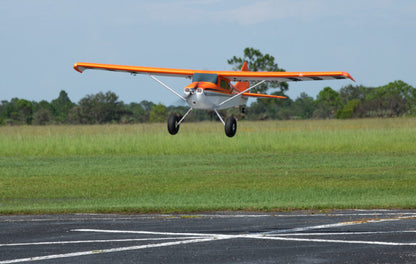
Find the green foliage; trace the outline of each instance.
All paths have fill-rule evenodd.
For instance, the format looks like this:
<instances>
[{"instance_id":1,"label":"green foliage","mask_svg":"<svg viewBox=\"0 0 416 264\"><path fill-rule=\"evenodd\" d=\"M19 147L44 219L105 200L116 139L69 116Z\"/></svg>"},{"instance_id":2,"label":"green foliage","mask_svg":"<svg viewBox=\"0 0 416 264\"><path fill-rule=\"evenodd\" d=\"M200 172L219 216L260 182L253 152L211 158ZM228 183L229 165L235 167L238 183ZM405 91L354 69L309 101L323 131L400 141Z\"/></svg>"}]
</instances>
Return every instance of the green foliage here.
<instances>
[{"instance_id":1,"label":"green foliage","mask_svg":"<svg viewBox=\"0 0 416 264\"><path fill-rule=\"evenodd\" d=\"M119 122L121 118L121 114L123 106L123 103L118 101L118 96L114 93L110 91L104 94L101 92L95 95L89 95L80 100L79 105L79 109L78 113L82 124L102 124L112 122L112 121Z\"/></svg>"},{"instance_id":2,"label":"green foliage","mask_svg":"<svg viewBox=\"0 0 416 264\"><path fill-rule=\"evenodd\" d=\"M369 88L361 85L357 86L352 85L348 85L346 86L341 88L339 94L340 94L341 102L344 106L348 101L356 99L362 101L366 98L373 88Z\"/></svg>"},{"instance_id":3,"label":"green foliage","mask_svg":"<svg viewBox=\"0 0 416 264\"><path fill-rule=\"evenodd\" d=\"M247 62L250 71L273 71L284 72L285 70L278 67L278 65L275 61L274 57L268 54L262 54L259 50L252 48L245 48L243 57L238 57L234 56L231 59L227 60L228 64L233 65L233 70L240 71L242 67L244 62ZM281 83L273 83L263 84L251 90L251 92L259 92L264 93L270 88L280 88L281 93L288 90L288 84L283 82Z\"/></svg>"},{"instance_id":4,"label":"green foliage","mask_svg":"<svg viewBox=\"0 0 416 264\"><path fill-rule=\"evenodd\" d=\"M358 99L353 99L349 101L348 101L346 105L342 106L344 107L336 113L336 118L342 119L351 118L354 116L355 111L359 105L360 104L360 100Z\"/></svg>"},{"instance_id":5,"label":"green foliage","mask_svg":"<svg viewBox=\"0 0 416 264\"><path fill-rule=\"evenodd\" d=\"M316 104L314 103L314 99L306 94L307 93L301 92L300 97L295 100L293 105L295 113L294 117L296 117L293 119L309 119L313 117L313 113L315 112L316 108Z\"/></svg>"},{"instance_id":6,"label":"green foliage","mask_svg":"<svg viewBox=\"0 0 416 264\"><path fill-rule=\"evenodd\" d=\"M260 98L255 102L247 109L248 115L248 120L271 120L278 119L280 120L285 119L289 119L293 114L293 110L292 106L293 102L289 97L286 99L278 99L264 98ZM280 92L275 92L274 95L287 96Z\"/></svg>"},{"instance_id":7,"label":"green foliage","mask_svg":"<svg viewBox=\"0 0 416 264\"><path fill-rule=\"evenodd\" d=\"M55 122L54 109L52 105L48 102L44 100L43 100L38 103L37 102L33 102L33 119L32 124L37 125L45 125L52 124Z\"/></svg>"},{"instance_id":8,"label":"green foliage","mask_svg":"<svg viewBox=\"0 0 416 264\"><path fill-rule=\"evenodd\" d=\"M331 88L329 87L325 87L317 96L316 102L317 106L317 110L315 112L315 117L320 118L333 118L338 110L341 106L341 99L339 93L335 91Z\"/></svg>"},{"instance_id":9,"label":"green foliage","mask_svg":"<svg viewBox=\"0 0 416 264\"><path fill-rule=\"evenodd\" d=\"M42 108L35 112L35 113L33 117L33 124L36 125L46 125L51 123L53 119L53 115L52 112L44 108Z\"/></svg>"},{"instance_id":10,"label":"green foliage","mask_svg":"<svg viewBox=\"0 0 416 264\"><path fill-rule=\"evenodd\" d=\"M75 106L75 105L69 98L68 94L64 91L62 90L60 93L58 98L52 101L50 105L51 105L52 111L55 116L56 121L58 121L58 123L63 123L68 115L71 108Z\"/></svg>"},{"instance_id":11,"label":"green foliage","mask_svg":"<svg viewBox=\"0 0 416 264\"><path fill-rule=\"evenodd\" d=\"M374 113L373 115L380 116L399 116L411 110L415 106L416 102L416 89L402 81L395 81L383 86L370 90L370 92L367 96L367 107L371 108Z\"/></svg>"},{"instance_id":12,"label":"green foliage","mask_svg":"<svg viewBox=\"0 0 416 264\"><path fill-rule=\"evenodd\" d=\"M167 118L167 113L166 108L163 104L159 103L158 105L153 106L151 111L150 112L149 122L165 122Z\"/></svg>"},{"instance_id":13,"label":"green foliage","mask_svg":"<svg viewBox=\"0 0 416 264\"><path fill-rule=\"evenodd\" d=\"M412 116L416 114L416 89L408 84L401 81L396 81L386 85L374 88L362 86L348 86L341 88L339 92L335 91L329 87L325 87L318 95L316 100L304 93L294 100L290 98L284 99L278 99L260 98L249 106L245 107L245 114L236 109L228 109L223 115L234 115L240 120L246 119L251 120L266 120L311 119L380 117ZM129 123L164 122L168 113L184 114L189 108L185 106L165 106L144 100L139 103L124 104L115 93L111 92L89 95L81 99L78 104L72 103L66 92L61 91L59 97L50 103L44 100L37 102L32 102L14 97L11 101L2 100L0 106L0 125L13 125L32 124L36 125L59 124L82 124ZM212 121L218 119L212 111L195 110L187 117L186 121L191 122L208 120ZM286 95L281 92L274 92L275 95Z\"/></svg>"},{"instance_id":14,"label":"green foliage","mask_svg":"<svg viewBox=\"0 0 416 264\"><path fill-rule=\"evenodd\" d=\"M18 99L16 102L17 109L20 116L21 120L23 124L31 124L32 120L32 104L30 101L23 99Z\"/></svg>"},{"instance_id":15,"label":"green foliage","mask_svg":"<svg viewBox=\"0 0 416 264\"><path fill-rule=\"evenodd\" d=\"M149 121L149 112L152 108L154 105L153 103L145 101L140 102L142 103L129 103L131 104L125 107L125 111L131 113L130 117L132 118L133 122L133 123L137 122L141 123Z\"/></svg>"}]
</instances>

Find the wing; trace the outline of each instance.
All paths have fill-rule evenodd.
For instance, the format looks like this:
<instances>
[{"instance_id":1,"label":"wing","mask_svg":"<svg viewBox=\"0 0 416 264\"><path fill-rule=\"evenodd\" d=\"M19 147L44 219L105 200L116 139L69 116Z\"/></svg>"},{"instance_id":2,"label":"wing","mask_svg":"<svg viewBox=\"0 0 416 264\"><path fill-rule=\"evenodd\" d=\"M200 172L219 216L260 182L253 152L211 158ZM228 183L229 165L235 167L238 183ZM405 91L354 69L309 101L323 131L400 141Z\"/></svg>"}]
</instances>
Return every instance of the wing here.
<instances>
[{"instance_id":1,"label":"wing","mask_svg":"<svg viewBox=\"0 0 416 264\"><path fill-rule=\"evenodd\" d=\"M149 74L161 76L183 77L187 78L191 78L195 72L199 71L181 69L163 68L150 67L132 66L105 64L89 63L79 62L74 64L74 69L79 72L82 73L84 70L89 69L103 70L121 72L128 72L132 74Z\"/></svg>"},{"instance_id":2,"label":"wing","mask_svg":"<svg viewBox=\"0 0 416 264\"><path fill-rule=\"evenodd\" d=\"M263 80L270 81L286 82L297 81L326 80L343 79L349 78L355 82L355 81L349 73L345 72L249 72L245 71L239 72L225 71L223 72L217 72L217 74L227 78L232 81L259 81Z\"/></svg>"},{"instance_id":3,"label":"wing","mask_svg":"<svg viewBox=\"0 0 416 264\"><path fill-rule=\"evenodd\" d=\"M343 72L258 72L240 71L242 72L234 71L214 71L192 70L183 69L163 68L119 65L90 63L79 62L74 65L74 69L81 73L87 69L92 69L113 71L122 72L128 72L132 74L149 74L163 76L179 77L192 78L194 73L199 73L216 74L232 81L259 81L263 80L270 81L286 82L295 81L322 80L344 79L348 78L355 81L348 72Z\"/></svg>"}]
</instances>

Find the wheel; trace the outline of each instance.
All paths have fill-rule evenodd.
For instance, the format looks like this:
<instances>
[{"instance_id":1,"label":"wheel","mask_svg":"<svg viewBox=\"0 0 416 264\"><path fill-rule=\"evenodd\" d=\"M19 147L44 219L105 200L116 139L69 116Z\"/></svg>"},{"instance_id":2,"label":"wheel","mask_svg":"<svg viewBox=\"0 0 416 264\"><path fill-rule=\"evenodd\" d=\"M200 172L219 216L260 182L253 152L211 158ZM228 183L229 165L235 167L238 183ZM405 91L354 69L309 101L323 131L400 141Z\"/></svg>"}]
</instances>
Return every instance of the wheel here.
<instances>
[{"instance_id":1,"label":"wheel","mask_svg":"<svg viewBox=\"0 0 416 264\"><path fill-rule=\"evenodd\" d=\"M225 132L228 137L232 137L236 134L237 128L237 122L235 118L234 117L230 117L226 119L225 126Z\"/></svg>"},{"instance_id":2,"label":"wheel","mask_svg":"<svg viewBox=\"0 0 416 264\"><path fill-rule=\"evenodd\" d=\"M175 135L179 131L179 127L180 127L178 123L180 121L180 117L178 115L174 114L170 114L168 118L167 127L168 125L168 130L171 135Z\"/></svg>"}]
</instances>

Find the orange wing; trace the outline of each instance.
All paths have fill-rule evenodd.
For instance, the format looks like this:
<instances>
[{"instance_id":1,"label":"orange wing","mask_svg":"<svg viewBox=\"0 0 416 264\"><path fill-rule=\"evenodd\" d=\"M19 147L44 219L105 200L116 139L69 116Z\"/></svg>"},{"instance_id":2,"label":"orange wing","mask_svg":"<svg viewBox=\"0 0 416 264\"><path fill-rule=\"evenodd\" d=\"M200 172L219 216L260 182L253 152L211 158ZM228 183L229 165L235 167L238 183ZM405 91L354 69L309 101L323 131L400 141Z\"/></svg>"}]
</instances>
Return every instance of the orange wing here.
<instances>
[{"instance_id":1,"label":"orange wing","mask_svg":"<svg viewBox=\"0 0 416 264\"><path fill-rule=\"evenodd\" d=\"M329 80L338 79L345 79L349 78L355 82L349 73L345 72L238 72L225 71L221 72L217 72L217 74L229 79L232 81L261 81L259 80L274 81L284 82L297 81Z\"/></svg>"},{"instance_id":2,"label":"orange wing","mask_svg":"<svg viewBox=\"0 0 416 264\"><path fill-rule=\"evenodd\" d=\"M128 72L134 74L149 74L162 76L181 77L192 78L194 73L199 73L216 74L232 81L259 81L263 80L284 82L297 81L322 80L342 79L346 79L348 78L355 81L348 72L343 72L258 72L240 71L242 72L234 71L214 71L192 70L183 69L161 68L151 67L131 66L107 64L87 63L79 62L74 65L74 69L81 73L87 69L93 69L113 71L124 72Z\"/></svg>"},{"instance_id":3,"label":"orange wing","mask_svg":"<svg viewBox=\"0 0 416 264\"><path fill-rule=\"evenodd\" d=\"M191 78L195 72L199 71L189 70L178 69L166 68L145 67L135 66L131 66L119 65L105 64L89 63L79 62L74 64L74 69L81 73L85 70L88 69L106 70L110 71L127 72L134 74L150 74L162 76L183 77Z\"/></svg>"}]
</instances>

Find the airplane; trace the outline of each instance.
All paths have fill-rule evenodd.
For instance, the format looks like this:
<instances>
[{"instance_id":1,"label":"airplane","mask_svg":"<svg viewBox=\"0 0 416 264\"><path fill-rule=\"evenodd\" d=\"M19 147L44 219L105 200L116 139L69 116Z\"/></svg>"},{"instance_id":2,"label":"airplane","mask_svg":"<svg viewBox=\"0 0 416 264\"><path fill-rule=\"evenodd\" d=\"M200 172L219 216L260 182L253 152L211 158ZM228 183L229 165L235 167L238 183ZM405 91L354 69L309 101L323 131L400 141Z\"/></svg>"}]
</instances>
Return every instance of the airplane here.
<instances>
[{"instance_id":1,"label":"airplane","mask_svg":"<svg viewBox=\"0 0 416 264\"><path fill-rule=\"evenodd\" d=\"M285 99L285 96L272 95L255 93L249 91L266 81L280 82L329 80L346 79L350 79L355 82L351 75L346 72L255 72L249 71L247 63L245 61L240 71L221 71L193 70L170 68L163 68L119 65L78 62L72 66L75 70L81 73L86 69L105 70L110 71L131 73L132 75L141 74L147 74L154 80L183 100L190 107L186 113L182 116L175 114L170 114L167 121L168 132L172 135L178 134L180 125L191 111L195 109L213 110L217 115L219 119L225 127L225 133L228 137L232 137L236 134L237 128L237 121L233 116L227 117L225 122L217 110L220 110L238 106L245 105L249 97L256 97ZM191 83L184 88L184 97L154 76L184 77L192 80ZM249 85L251 81L260 81L251 86Z\"/></svg>"}]
</instances>

